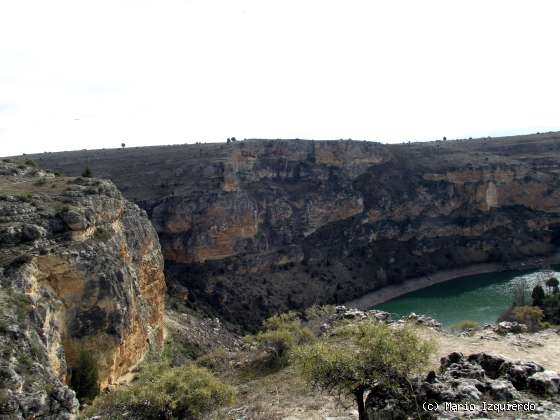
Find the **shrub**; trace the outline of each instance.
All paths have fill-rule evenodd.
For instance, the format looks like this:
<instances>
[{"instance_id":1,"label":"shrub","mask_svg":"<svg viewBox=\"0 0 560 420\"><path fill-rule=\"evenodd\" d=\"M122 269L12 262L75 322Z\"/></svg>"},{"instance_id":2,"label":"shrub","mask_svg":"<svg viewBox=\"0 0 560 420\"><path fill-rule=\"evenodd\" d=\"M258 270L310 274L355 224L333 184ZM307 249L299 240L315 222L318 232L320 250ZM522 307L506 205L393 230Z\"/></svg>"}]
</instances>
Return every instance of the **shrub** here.
<instances>
[{"instance_id":1,"label":"shrub","mask_svg":"<svg viewBox=\"0 0 560 420\"><path fill-rule=\"evenodd\" d=\"M551 277L545 283L550 293L558 293L559 291L559 281L557 278L553 277Z\"/></svg>"},{"instance_id":2,"label":"shrub","mask_svg":"<svg viewBox=\"0 0 560 420\"><path fill-rule=\"evenodd\" d=\"M330 392L352 396L356 401L360 420L367 419L363 400L365 392L377 389L402 389L404 394L406 388L403 384L409 383L410 377L424 366L435 349L434 343L419 338L410 327L395 330L382 323L372 321L346 327L341 333L351 340L339 343L325 341L297 348L294 352L294 359L300 373L311 386Z\"/></svg>"},{"instance_id":3,"label":"shrub","mask_svg":"<svg viewBox=\"0 0 560 420\"><path fill-rule=\"evenodd\" d=\"M99 394L98 372L97 363L92 354L86 351L81 351L79 355L78 363L76 367L72 369L72 372L70 386L74 390L79 401L84 402L92 401Z\"/></svg>"},{"instance_id":4,"label":"shrub","mask_svg":"<svg viewBox=\"0 0 560 420\"><path fill-rule=\"evenodd\" d=\"M543 311L541 308L532 306L520 306L512 309L512 314L515 321L525 324L531 332L536 331L540 329L540 324L543 318Z\"/></svg>"},{"instance_id":5,"label":"shrub","mask_svg":"<svg viewBox=\"0 0 560 420\"><path fill-rule=\"evenodd\" d=\"M315 304L305 310L305 316L308 321L323 319L335 313L335 305L319 305Z\"/></svg>"},{"instance_id":6,"label":"shrub","mask_svg":"<svg viewBox=\"0 0 560 420\"><path fill-rule=\"evenodd\" d=\"M272 316L263 322L263 329L257 335L245 337L246 341L253 343L269 352L269 366L274 367L283 367L287 365L289 361L289 353L295 346L309 343L315 340L313 333L307 328L302 326L299 317L293 311Z\"/></svg>"},{"instance_id":7,"label":"shrub","mask_svg":"<svg viewBox=\"0 0 560 420\"><path fill-rule=\"evenodd\" d=\"M93 176L92 173L92 172L89 167L86 167L84 171L82 172L81 176L85 178L91 178Z\"/></svg>"},{"instance_id":8,"label":"shrub","mask_svg":"<svg viewBox=\"0 0 560 420\"><path fill-rule=\"evenodd\" d=\"M196 361L197 364L204 367L216 372L223 372L229 368L229 363L230 357L227 351L224 347L219 347L212 350L206 354L198 358Z\"/></svg>"},{"instance_id":9,"label":"shrub","mask_svg":"<svg viewBox=\"0 0 560 420\"><path fill-rule=\"evenodd\" d=\"M464 320L450 326L451 331L459 332L469 330L473 330L475 331L480 329L480 326L478 322L470 320Z\"/></svg>"},{"instance_id":10,"label":"shrub","mask_svg":"<svg viewBox=\"0 0 560 420\"><path fill-rule=\"evenodd\" d=\"M114 419L199 419L205 414L221 406L231 404L234 399L234 389L218 380L206 369L190 364L174 368L169 368L162 364L152 364L144 367L139 376L132 384L100 397L93 402L92 406L85 410L86 415L99 415L103 418Z\"/></svg>"},{"instance_id":11,"label":"shrub","mask_svg":"<svg viewBox=\"0 0 560 420\"><path fill-rule=\"evenodd\" d=\"M555 294L545 297L543 302L544 320L549 322L553 324L560 324L560 294Z\"/></svg>"},{"instance_id":12,"label":"shrub","mask_svg":"<svg viewBox=\"0 0 560 420\"><path fill-rule=\"evenodd\" d=\"M165 342L163 350L161 354L161 361L165 362L172 366L177 366L182 365L197 358L202 352L199 346L188 341L183 341L169 337Z\"/></svg>"}]
</instances>

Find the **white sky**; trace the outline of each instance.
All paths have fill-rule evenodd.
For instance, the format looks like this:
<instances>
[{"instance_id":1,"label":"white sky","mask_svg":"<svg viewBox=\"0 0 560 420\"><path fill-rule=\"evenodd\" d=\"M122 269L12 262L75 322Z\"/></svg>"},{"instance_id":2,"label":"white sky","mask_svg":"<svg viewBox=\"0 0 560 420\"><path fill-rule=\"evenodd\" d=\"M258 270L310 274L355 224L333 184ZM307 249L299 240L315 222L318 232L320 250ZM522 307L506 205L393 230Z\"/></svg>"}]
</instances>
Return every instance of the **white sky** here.
<instances>
[{"instance_id":1,"label":"white sky","mask_svg":"<svg viewBox=\"0 0 560 420\"><path fill-rule=\"evenodd\" d=\"M303 0L120 0L35 0L0 0L0 155L88 148L117 147L124 141L129 146L224 140L232 135L238 138L353 138L388 142L536 132L560 129L560 1L473 0L413 1Z\"/></svg>"}]
</instances>

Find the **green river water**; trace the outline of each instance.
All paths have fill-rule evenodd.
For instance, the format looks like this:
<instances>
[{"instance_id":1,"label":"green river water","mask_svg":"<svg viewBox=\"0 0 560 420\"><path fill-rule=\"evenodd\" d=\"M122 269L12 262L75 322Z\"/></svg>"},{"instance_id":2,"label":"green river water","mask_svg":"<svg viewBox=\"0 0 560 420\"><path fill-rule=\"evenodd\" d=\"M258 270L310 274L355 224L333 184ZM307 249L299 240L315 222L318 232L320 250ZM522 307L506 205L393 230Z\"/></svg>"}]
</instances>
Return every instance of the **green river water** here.
<instances>
[{"instance_id":1,"label":"green river water","mask_svg":"<svg viewBox=\"0 0 560 420\"><path fill-rule=\"evenodd\" d=\"M393 317L397 319L412 312L428 315L438 320L446 327L463 320L473 320L482 324L496 322L497 318L512 304L514 286L524 281L526 282L529 298L532 289L539 281L539 271L526 272L516 271L490 273L459 278L436 284L420 290L412 292L376 306L375 308L392 313ZM556 266L554 270L558 277L560 268Z\"/></svg>"}]
</instances>

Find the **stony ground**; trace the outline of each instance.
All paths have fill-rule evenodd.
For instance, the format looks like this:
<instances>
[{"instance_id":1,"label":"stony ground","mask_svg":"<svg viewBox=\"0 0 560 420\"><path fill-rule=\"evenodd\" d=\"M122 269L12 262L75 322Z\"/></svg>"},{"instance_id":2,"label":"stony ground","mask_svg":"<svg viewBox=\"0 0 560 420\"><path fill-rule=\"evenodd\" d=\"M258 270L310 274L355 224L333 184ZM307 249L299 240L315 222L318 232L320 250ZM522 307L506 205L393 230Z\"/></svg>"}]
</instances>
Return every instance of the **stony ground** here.
<instances>
[{"instance_id":1,"label":"stony ground","mask_svg":"<svg viewBox=\"0 0 560 420\"><path fill-rule=\"evenodd\" d=\"M347 399L339 400L333 396L310 389L297 374L291 366L278 372L272 373L237 370L231 370L223 374L224 379L237 386L239 391L236 404L208 418L217 420L222 419L251 420L263 419L316 420L353 420L359 417L351 401ZM467 337L436 330L432 328L419 326L417 331L422 337L434 339L438 346L437 352L426 367L426 371L439 368L441 358L455 351L461 352L466 355L484 352L498 354L514 360L534 361L549 370L560 371L560 335L553 329L531 334L519 334L502 336L490 331L481 331ZM241 359L244 357L241 352L237 357Z\"/></svg>"},{"instance_id":2,"label":"stony ground","mask_svg":"<svg viewBox=\"0 0 560 420\"><path fill-rule=\"evenodd\" d=\"M423 329L422 334L435 339L439 347L437 355L437 360L433 360L434 365L439 364L439 358L454 351L459 351L465 354L484 352L500 354L508 358L532 361L541 365L549 370L560 371L560 335L553 329L543 331L535 333L513 334L506 336L500 336L492 332L482 331L476 333L469 337L460 337L456 335L444 332L439 332L429 329Z\"/></svg>"}]
</instances>

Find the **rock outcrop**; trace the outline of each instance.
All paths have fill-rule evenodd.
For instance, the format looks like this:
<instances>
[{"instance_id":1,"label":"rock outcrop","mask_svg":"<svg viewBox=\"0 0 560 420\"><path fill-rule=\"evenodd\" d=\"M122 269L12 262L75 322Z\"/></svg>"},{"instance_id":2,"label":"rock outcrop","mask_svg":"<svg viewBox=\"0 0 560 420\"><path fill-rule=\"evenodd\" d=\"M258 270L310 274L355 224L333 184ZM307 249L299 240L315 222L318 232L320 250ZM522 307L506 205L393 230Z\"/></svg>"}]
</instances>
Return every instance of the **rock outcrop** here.
<instances>
[{"instance_id":1,"label":"rock outcrop","mask_svg":"<svg viewBox=\"0 0 560 420\"><path fill-rule=\"evenodd\" d=\"M424 418L457 418L484 417L495 418L505 415L514 418L554 418L560 407L560 395L557 390L560 378L556 372L548 371L541 366L531 362L511 360L498 355L483 353L473 354L467 357L456 351L441 359L440 373L430 372L426 378L417 378L400 390L375 389L368 395L366 406L372 418L400 418L399 414L405 418L407 413L414 412L423 413Z\"/></svg>"},{"instance_id":2,"label":"rock outcrop","mask_svg":"<svg viewBox=\"0 0 560 420\"><path fill-rule=\"evenodd\" d=\"M506 263L530 257L550 255L560 243L560 133L516 137L393 145L354 141L250 140L228 144L208 144L44 154L35 156L44 166L70 174L79 174L88 165L96 175L112 179L129 199L134 200L147 211L158 232L166 261L166 272L170 292L199 307L204 306L231 321L253 329L270 313L301 308L317 303L341 303L391 284L443 270L481 263Z\"/></svg>"},{"instance_id":3,"label":"rock outcrop","mask_svg":"<svg viewBox=\"0 0 560 420\"><path fill-rule=\"evenodd\" d=\"M90 352L96 358L101 388L114 383L139 363L151 348L158 349L163 343L163 318L165 286L163 270L163 259L157 235L145 212L125 199L110 181L87 178L66 178L35 168L32 163L4 161L0 166L0 418L73 418L78 406L74 393L67 385L82 351Z\"/></svg>"}]
</instances>

